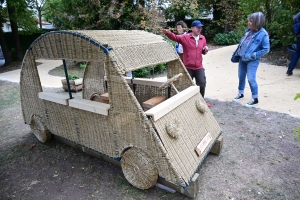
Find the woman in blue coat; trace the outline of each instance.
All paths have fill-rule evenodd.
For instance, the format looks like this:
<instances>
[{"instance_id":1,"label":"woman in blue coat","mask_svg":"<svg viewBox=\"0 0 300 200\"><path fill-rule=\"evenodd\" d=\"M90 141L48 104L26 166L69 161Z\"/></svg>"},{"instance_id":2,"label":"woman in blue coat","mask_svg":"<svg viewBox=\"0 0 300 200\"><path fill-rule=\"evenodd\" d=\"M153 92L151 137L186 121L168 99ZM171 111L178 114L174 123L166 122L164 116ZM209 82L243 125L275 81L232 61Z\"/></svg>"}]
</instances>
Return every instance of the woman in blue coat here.
<instances>
[{"instance_id":1,"label":"woman in blue coat","mask_svg":"<svg viewBox=\"0 0 300 200\"><path fill-rule=\"evenodd\" d=\"M245 105L247 107L252 107L258 105L258 85L256 81L256 74L258 66L260 62L261 58L269 52L270 48L269 36L267 32L263 27L265 24L265 18L262 12L256 12L248 16L248 28L245 34L242 38L238 47L237 52L240 57L238 71L239 84L238 87L238 95L232 101L238 101L244 98L244 92L246 80L246 75L250 86L252 94L252 100Z\"/></svg>"},{"instance_id":2,"label":"woman in blue coat","mask_svg":"<svg viewBox=\"0 0 300 200\"><path fill-rule=\"evenodd\" d=\"M296 65L298 60L300 57L300 11L298 14L293 17L294 22L294 26L293 27L297 42L297 48L295 52L292 57L291 61L288 67L288 69L286 73L289 76L293 74L293 71Z\"/></svg>"}]
</instances>

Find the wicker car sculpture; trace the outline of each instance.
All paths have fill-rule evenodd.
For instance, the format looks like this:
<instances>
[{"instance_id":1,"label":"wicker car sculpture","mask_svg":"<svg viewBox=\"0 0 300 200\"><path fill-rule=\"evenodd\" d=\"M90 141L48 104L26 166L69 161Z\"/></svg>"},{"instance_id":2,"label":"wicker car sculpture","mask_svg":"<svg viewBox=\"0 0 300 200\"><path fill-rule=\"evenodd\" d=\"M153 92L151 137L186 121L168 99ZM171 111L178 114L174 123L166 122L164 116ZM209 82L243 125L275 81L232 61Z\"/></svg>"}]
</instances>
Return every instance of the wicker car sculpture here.
<instances>
[{"instance_id":1,"label":"wicker car sculpture","mask_svg":"<svg viewBox=\"0 0 300 200\"><path fill-rule=\"evenodd\" d=\"M179 191L188 195L188 190L196 178L197 170L221 133L221 129L200 94L199 89L192 81L183 64L170 43L166 42L161 36L141 31L130 31L120 30L110 31L56 31L45 34L36 39L27 51L22 64L20 85L22 110L25 123L29 124L33 132L40 141L45 142L52 135L57 138L61 138L86 150L95 152L105 158L120 164L125 177L134 186L141 189L146 189L155 185L157 181L163 181L172 185ZM73 98L71 91L65 93L43 92L37 67L36 60L41 59L62 60L65 65L65 60L89 61L84 73L81 98ZM166 62L168 81L165 83L151 79L128 78L123 75L127 73L148 66L152 66ZM189 196L194 196L195 191Z\"/></svg>"}]
</instances>

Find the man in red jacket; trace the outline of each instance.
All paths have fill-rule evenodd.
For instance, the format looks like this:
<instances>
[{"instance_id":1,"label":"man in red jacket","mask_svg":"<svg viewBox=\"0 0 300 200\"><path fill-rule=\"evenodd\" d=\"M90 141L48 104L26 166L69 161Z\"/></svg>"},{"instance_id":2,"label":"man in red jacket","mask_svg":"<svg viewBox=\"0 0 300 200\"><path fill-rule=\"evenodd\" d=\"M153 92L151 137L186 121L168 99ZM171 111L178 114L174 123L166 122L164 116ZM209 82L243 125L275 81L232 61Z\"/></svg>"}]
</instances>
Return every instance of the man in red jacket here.
<instances>
[{"instance_id":1,"label":"man in red jacket","mask_svg":"<svg viewBox=\"0 0 300 200\"><path fill-rule=\"evenodd\" d=\"M166 29L161 29L161 32L165 34L168 38L181 44L182 45L184 54L183 55L183 62L188 72L192 79L195 78L196 80L196 84L201 87L200 88L200 92L203 98L205 93L206 81L205 70L203 67L202 60L202 54L206 54L208 52L208 48L206 44L206 40L204 36L200 34L202 33L201 32L203 25L199 20L196 20L192 22L191 27L192 32L188 34L178 35L176 35L170 31Z\"/></svg>"}]
</instances>

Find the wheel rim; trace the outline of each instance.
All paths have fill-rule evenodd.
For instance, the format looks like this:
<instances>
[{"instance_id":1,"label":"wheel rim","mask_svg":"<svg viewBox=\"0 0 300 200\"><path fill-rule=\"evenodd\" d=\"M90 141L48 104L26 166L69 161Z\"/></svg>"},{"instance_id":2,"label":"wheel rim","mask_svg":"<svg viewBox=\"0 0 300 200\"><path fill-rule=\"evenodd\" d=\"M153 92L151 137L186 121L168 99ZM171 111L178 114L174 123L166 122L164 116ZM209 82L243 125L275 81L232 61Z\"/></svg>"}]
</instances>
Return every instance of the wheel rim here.
<instances>
[{"instance_id":1,"label":"wheel rim","mask_svg":"<svg viewBox=\"0 0 300 200\"><path fill-rule=\"evenodd\" d=\"M134 186L141 189L148 189L154 186L157 181L158 177L158 171L151 157L141 150L137 148L133 147L128 150L122 155L121 164L122 170L124 175L128 182L132 184Z\"/></svg>"}]
</instances>

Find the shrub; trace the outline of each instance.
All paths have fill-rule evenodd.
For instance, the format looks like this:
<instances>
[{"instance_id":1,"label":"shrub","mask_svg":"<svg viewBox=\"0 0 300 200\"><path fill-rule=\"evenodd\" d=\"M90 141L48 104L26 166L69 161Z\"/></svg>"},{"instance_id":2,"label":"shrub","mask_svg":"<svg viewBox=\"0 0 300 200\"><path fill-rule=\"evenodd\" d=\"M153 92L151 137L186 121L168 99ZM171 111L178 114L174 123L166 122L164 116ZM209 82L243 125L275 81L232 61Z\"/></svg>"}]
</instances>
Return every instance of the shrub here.
<instances>
[{"instance_id":1,"label":"shrub","mask_svg":"<svg viewBox=\"0 0 300 200\"><path fill-rule=\"evenodd\" d=\"M232 31L228 33L220 33L216 34L213 40L213 44L214 43L218 45L229 45L238 44L241 38L239 34L233 31Z\"/></svg>"},{"instance_id":2,"label":"shrub","mask_svg":"<svg viewBox=\"0 0 300 200\"><path fill-rule=\"evenodd\" d=\"M134 72L134 77L140 78L147 77L149 75L155 75L164 73L166 70L166 65L164 62L163 64L159 64L154 66L142 68L134 71L133 74Z\"/></svg>"},{"instance_id":3,"label":"shrub","mask_svg":"<svg viewBox=\"0 0 300 200\"><path fill-rule=\"evenodd\" d=\"M80 63L80 68L82 69L86 69L87 63L88 62L83 62L85 63Z\"/></svg>"},{"instance_id":4,"label":"shrub","mask_svg":"<svg viewBox=\"0 0 300 200\"><path fill-rule=\"evenodd\" d=\"M300 142L300 124L293 132L292 138L294 139L296 135L297 131L298 133L298 139ZM295 100L300 99L300 93L296 94L296 95L294 99Z\"/></svg>"},{"instance_id":5,"label":"shrub","mask_svg":"<svg viewBox=\"0 0 300 200\"><path fill-rule=\"evenodd\" d=\"M75 80L80 78L76 75L72 75L68 74L68 79L71 80Z\"/></svg>"},{"instance_id":6,"label":"shrub","mask_svg":"<svg viewBox=\"0 0 300 200\"><path fill-rule=\"evenodd\" d=\"M143 78L141 77L146 77L148 74L148 68L146 67L144 68L143 68L136 70L133 72L134 76L134 77Z\"/></svg>"}]
</instances>

